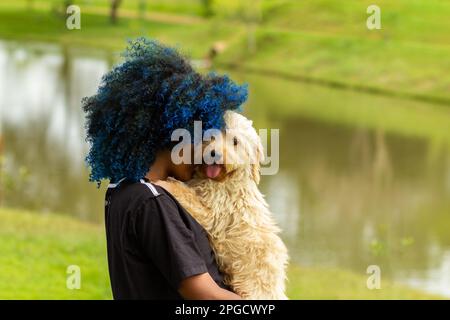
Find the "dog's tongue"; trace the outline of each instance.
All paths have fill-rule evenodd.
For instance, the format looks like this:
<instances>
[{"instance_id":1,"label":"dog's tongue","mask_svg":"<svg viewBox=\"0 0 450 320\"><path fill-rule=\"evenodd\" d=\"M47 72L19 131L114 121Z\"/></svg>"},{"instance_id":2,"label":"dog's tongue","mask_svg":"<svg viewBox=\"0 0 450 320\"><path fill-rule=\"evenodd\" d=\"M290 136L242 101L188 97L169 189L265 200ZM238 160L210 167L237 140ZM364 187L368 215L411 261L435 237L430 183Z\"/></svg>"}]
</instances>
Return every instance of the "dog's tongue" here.
<instances>
[{"instance_id":1,"label":"dog's tongue","mask_svg":"<svg viewBox=\"0 0 450 320\"><path fill-rule=\"evenodd\" d=\"M221 170L221 166L219 165L208 165L206 168L205 172L207 177L213 179L217 177L220 174Z\"/></svg>"}]
</instances>

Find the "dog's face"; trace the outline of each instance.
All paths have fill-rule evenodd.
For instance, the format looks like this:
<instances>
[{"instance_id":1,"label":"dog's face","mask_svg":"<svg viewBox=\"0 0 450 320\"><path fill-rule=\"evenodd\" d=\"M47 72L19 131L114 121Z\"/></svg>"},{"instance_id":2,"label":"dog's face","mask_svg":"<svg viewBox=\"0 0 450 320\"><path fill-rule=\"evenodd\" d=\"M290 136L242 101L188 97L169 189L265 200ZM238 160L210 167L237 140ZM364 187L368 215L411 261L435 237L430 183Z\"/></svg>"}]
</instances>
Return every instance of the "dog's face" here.
<instances>
[{"instance_id":1,"label":"dog's face","mask_svg":"<svg viewBox=\"0 0 450 320\"><path fill-rule=\"evenodd\" d=\"M259 136L253 127L252 122L240 114L232 111L227 111L224 116L226 127L220 134L211 136L210 142L203 144L203 153L205 157L205 163L199 168L198 173L201 178L208 178L217 181L222 181L233 176L239 179L250 178L259 184L260 174L260 163L263 159L263 148Z\"/></svg>"}]
</instances>

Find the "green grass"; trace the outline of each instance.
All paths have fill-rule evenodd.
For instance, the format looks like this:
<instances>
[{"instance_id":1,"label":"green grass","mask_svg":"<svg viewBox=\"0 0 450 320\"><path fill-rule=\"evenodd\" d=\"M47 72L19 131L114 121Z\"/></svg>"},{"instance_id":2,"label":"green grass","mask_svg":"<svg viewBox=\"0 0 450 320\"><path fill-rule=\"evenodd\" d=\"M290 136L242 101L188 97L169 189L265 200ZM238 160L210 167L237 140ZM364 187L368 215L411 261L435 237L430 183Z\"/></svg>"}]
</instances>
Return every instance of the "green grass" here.
<instances>
[{"instance_id":1,"label":"green grass","mask_svg":"<svg viewBox=\"0 0 450 320\"><path fill-rule=\"evenodd\" d=\"M200 1L192 0L173 0L155 1L147 0L146 3L145 8L147 12L160 12L185 15L199 16L203 14L203 10ZM61 7L63 3L63 0L25 0L13 1L7 5L10 7L22 8L49 9L53 7ZM71 2L78 5L82 8L93 7L108 9L110 5L110 0L75 0ZM141 0L126 0L120 5L120 9L129 10L139 10Z\"/></svg>"},{"instance_id":2,"label":"green grass","mask_svg":"<svg viewBox=\"0 0 450 320\"><path fill-rule=\"evenodd\" d=\"M2 208L0 212L0 273L0 299L107 299L111 298L107 269L105 245L103 228L56 215L38 214ZM78 265L81 269L81 290L70 290L66 288L67 270L68 265Z\"/></svg>"},{"instance_id":3,"label":"green grass","mask_svg":"<svg viewBox=\"0 0 450 320\"><path fill-rule=\"evenodd\" d=\"M104 232L103 226L90 224L54 214L44 214L14 209L0 208L0 278L0 299L111 299L111 294L108 276ZM436 298L434 296L384 281L380 290L369 290L365 287L366 279L363 275L356 275L350 272L336 269L306 268L291 265L289 272L288 294L291 299L423 299ZM66 270L69 265L78 265L81 269L81 290L66 289Z\"/></svg>"},{"instance_id":4,"label":"green grass","mask_svg":"<svg viewBox=\"0 0 450 320\"><path fill-rule=\"evenodd\" d=\"M180 46L184 52L193 57L202 57L206 54L213 43L218 39L232 37L236 29L229 25L216 21L210 21L199 24L186 24L181 26L172 22L160 22L128 18L121 18L116 25L112 25L107 15L91 13L82 13L81 30L67 30L65 23L65 18L49 11L41 10L28 11L18 7L6 7L0 3L0 38L9 40L55 42L67 46L84 48L90 47L122 52L128 39L143 36L154 38L169 44Z\"/></svg>"},{"instance_id":5,"label":"green grass","mask_svg":"<svg viewBox=\"0 0 450 320\"><path fill-rule=\"evenodd\" d=\"M226 64L231 61L241 68L247 68L277 71L288 75L304 77L315 80L323 80L335 83L342 83L350 87L360 87L441 98L446 98L450 104L450 98L448 89L450 85L450 76L447 71L450 67L450 46L439 48L432 46L422 46L412 42L399 43L383 40L376 41L372 39L347 36L312 35L308 33L261 29L255 34L258 51L254 54L248 54L246 41L242 40L220 57L219 62Z\"/></svg>"},{"instance_id":6,"label":"green grass","mask_svg":"<svg viewBox=\"0 0 450 320\"><path fill-rule=\"evenodd\" d=\"M448 35L450 31L450 22L443 17L450 12L450 5L449 1L431 0L426 1L418 0L399 0L395 1L385 0L379 0L375 2L370 0L348 0L343 6L339 1L325 0L316 0L314 1L280 1L278 6L273 7L264 17L265 24L273 27L306 32L313 34L325 34L339 36L351 36L375 39L383 38L401 42L421 42L427 44L431 44L448 46ZM368 16L366 9L371 3L379 6L381 10L381 21L382 29L378 31L371 31L366 28L366 20Z\"/></svg>"}]
</instances>

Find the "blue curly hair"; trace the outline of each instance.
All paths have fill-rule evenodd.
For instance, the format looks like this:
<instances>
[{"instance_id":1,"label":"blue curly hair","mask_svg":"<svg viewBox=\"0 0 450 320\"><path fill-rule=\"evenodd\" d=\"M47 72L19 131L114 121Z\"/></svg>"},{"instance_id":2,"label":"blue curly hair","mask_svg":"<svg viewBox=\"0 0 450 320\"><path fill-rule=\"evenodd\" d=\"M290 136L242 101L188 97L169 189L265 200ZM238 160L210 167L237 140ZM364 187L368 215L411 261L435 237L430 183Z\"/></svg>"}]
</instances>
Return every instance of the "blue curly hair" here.
<instances>
[{"instance_id":1,"label":"blue curly hair","mask_svg":"<svg viewBox=\"0 0 450 320\"><path fill-rule=\"evenodd\" d=\"M202 75L194 71L186 58L173 48L165 46L156 41L140 38L130 42L123 56L126 60L104 76L96 94L82 99L83 109L86 114L86 141L91 145L86 159L87 165L91 167L89 180L100 184L102 179L108 179L113 183L124 177L137 181L144 176L153 162L158 151L170 148L172 144L171 135L176 128L185 128L192 133L194 120L202 121L202 129L207 130L212 128L221 129L224 125L223 115L226 110L238 109L247 99L247 85L237 85L226 75L222 76L212 73Z\"/></svg>"}]
</instances>

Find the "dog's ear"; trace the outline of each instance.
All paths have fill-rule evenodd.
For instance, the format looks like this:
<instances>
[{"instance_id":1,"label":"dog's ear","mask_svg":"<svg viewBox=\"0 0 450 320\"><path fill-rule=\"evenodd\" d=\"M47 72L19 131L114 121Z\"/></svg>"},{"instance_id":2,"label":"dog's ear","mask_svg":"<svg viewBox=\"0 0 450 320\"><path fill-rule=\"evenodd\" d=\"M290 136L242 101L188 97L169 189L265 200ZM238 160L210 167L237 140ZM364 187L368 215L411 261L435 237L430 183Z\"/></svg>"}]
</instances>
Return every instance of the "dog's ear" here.
<instances>
[{"instance_id":1,"label":"dog's ear","mask_svg":"<svg viewBox=\"0 0 450 320\"><path fill-rule=\"evenodd\" d=\"M257 183L255 184L259 184L260 180L260 162L264 160L264 156L263 147L260 141L258 141L256 145L255 156L251 164L251 173L252 179Z\"/></svg>"},{"instance_id":2,"label":"dog's ear","mask_svg":"<svg viewBox=\"0 0 450 320\"><path fill-rule=\"evenodd\" d=\"M251 165L251 173L252 179L256 182L254 183L259 184L260 180L260 166L259 161L258 163L252 164Z\"/></svg>"}]
</instances>

